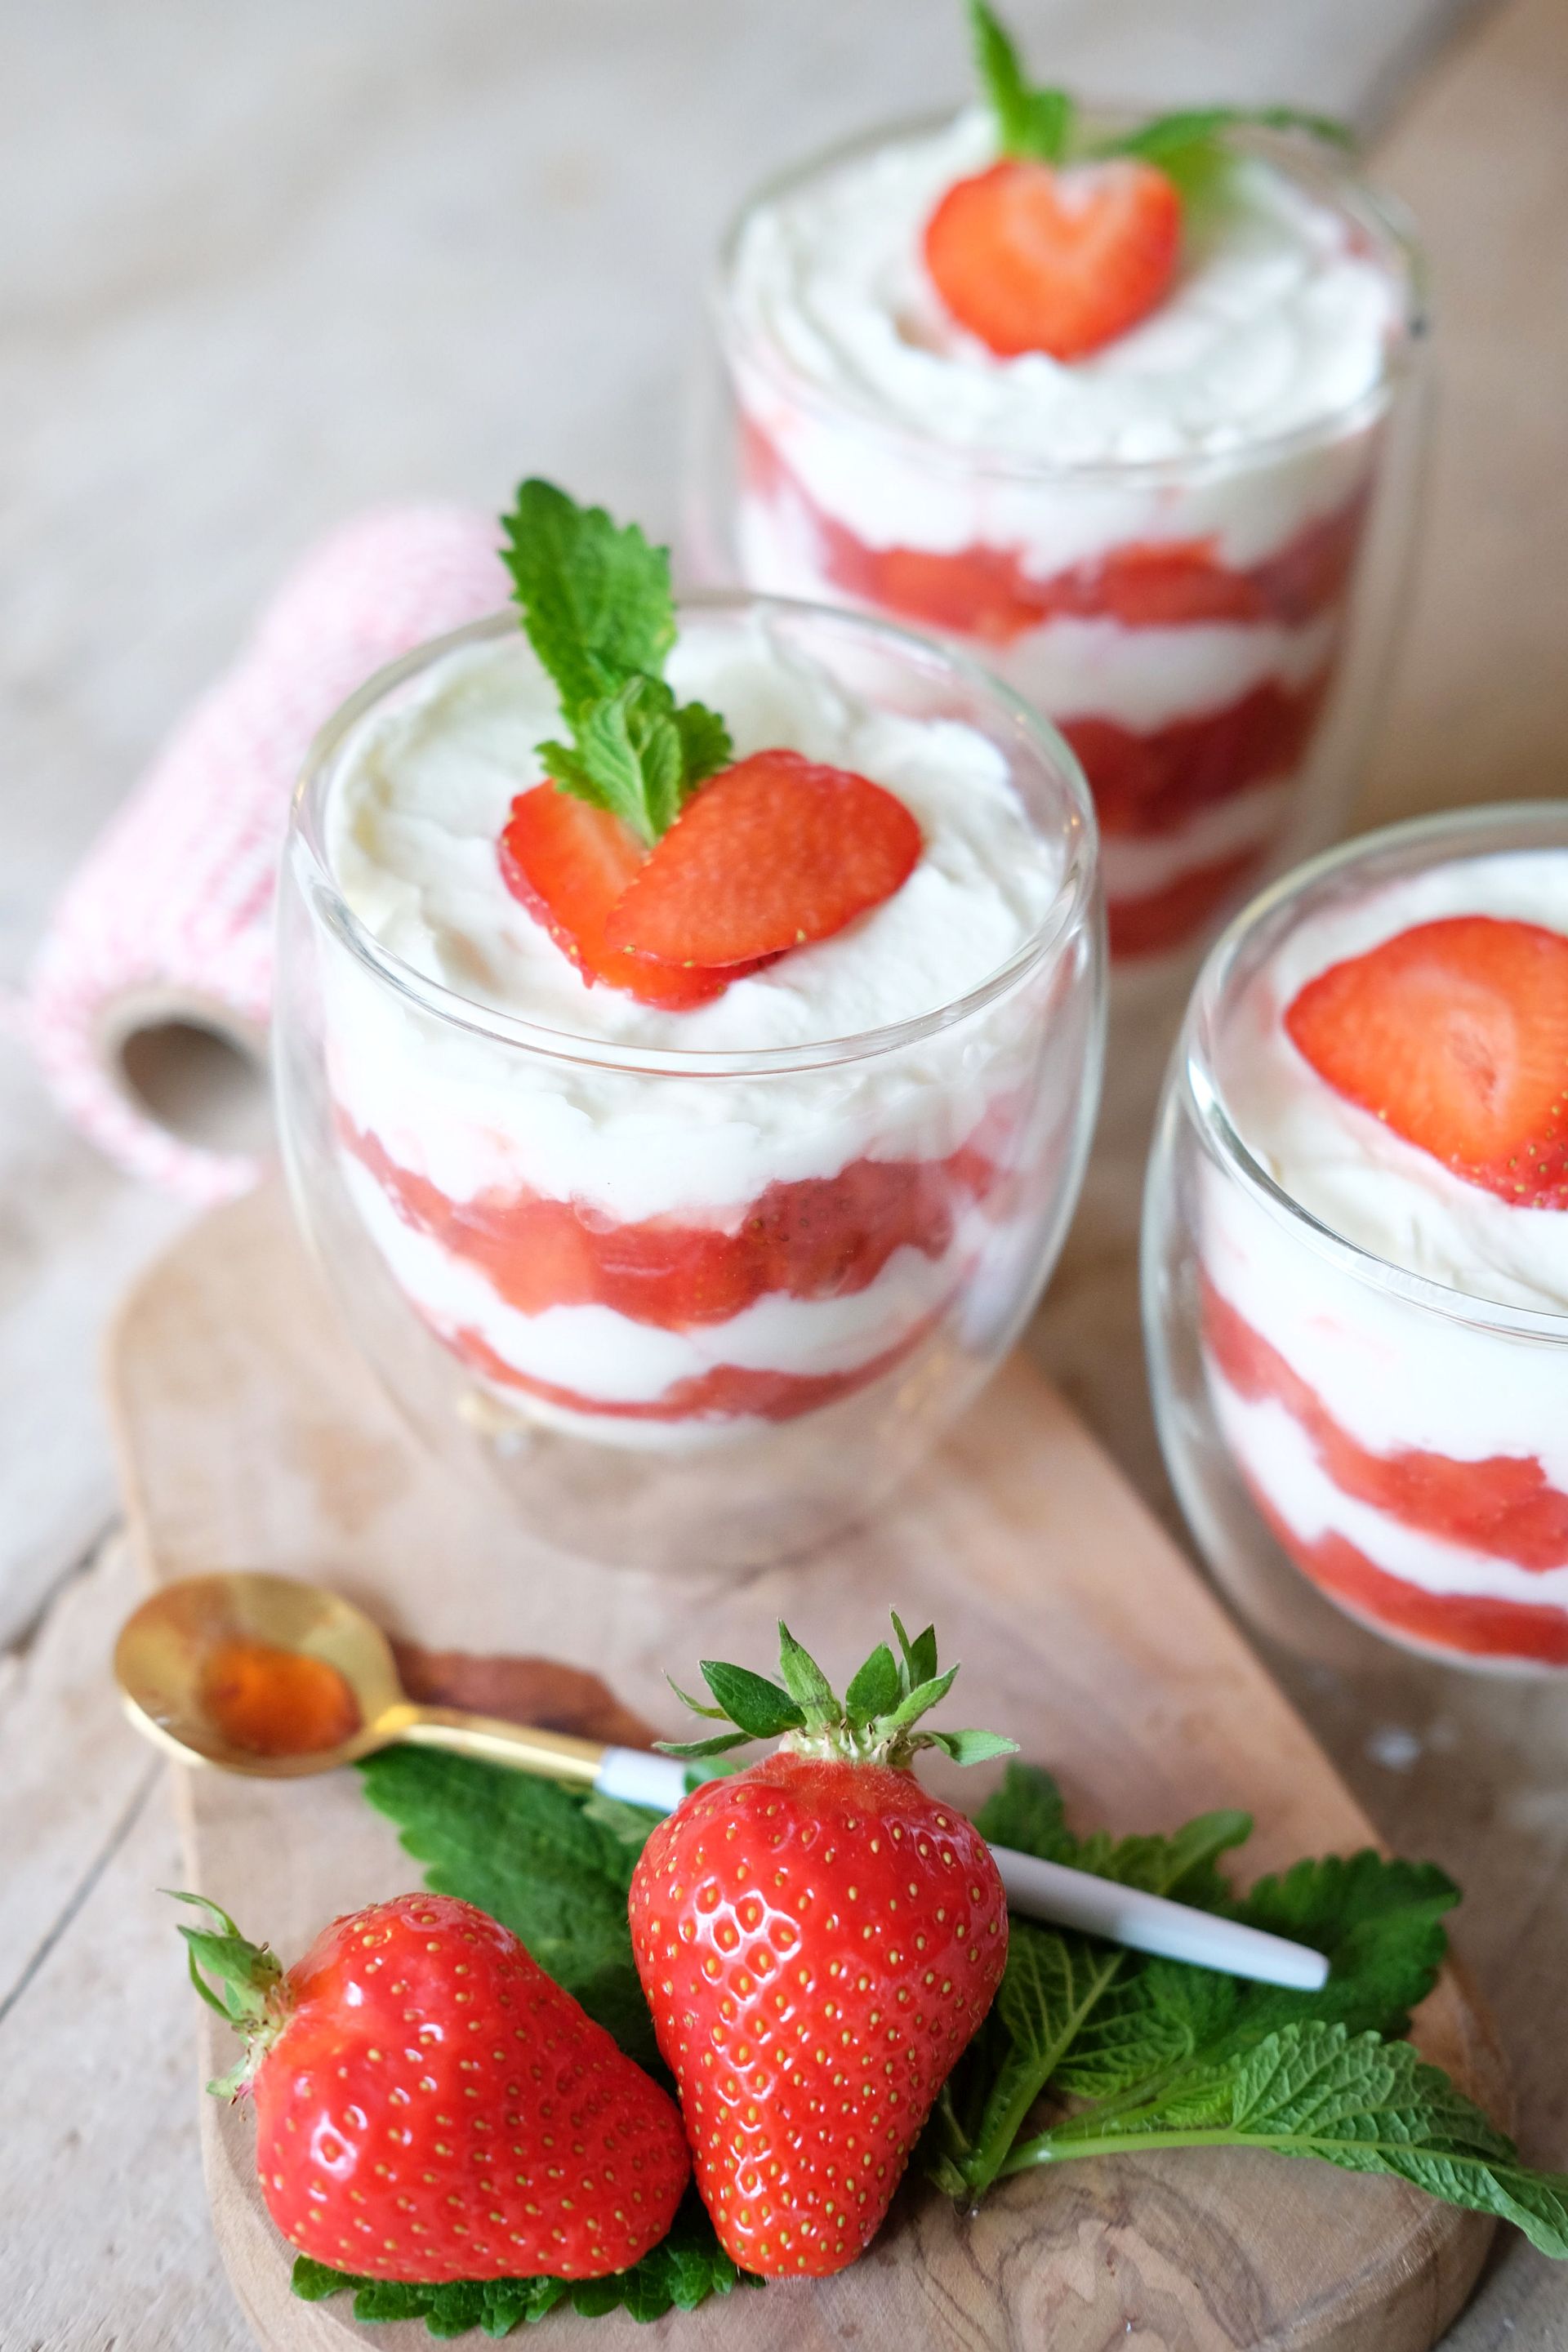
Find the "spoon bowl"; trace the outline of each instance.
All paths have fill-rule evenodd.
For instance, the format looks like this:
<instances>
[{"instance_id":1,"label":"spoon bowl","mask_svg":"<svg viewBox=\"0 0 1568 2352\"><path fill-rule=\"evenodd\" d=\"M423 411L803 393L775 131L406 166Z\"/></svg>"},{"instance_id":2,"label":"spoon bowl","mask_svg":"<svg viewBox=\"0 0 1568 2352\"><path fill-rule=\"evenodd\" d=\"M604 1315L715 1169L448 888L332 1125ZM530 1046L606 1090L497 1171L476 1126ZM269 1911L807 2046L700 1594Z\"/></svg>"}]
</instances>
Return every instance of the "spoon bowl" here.
<instances>
[{"instance_id":1,"label":"spoon bowl","mask_svg":"<svg viewBox=\"0 0 1568 2352\"><path fill-rule=\"evenodd\" d=\"M605 1751L597 1743L408 1699L387 1636L363 1611L329 1589L274 1573L231 1571L184 1579L163 1586L127 1620L112 1662L130 1719L148 1738L183 1760L257 1777L292 1778L336 1769L397 1740L437 1746L569 1780L593 1780Z\"/></svg>"}]
</instances>

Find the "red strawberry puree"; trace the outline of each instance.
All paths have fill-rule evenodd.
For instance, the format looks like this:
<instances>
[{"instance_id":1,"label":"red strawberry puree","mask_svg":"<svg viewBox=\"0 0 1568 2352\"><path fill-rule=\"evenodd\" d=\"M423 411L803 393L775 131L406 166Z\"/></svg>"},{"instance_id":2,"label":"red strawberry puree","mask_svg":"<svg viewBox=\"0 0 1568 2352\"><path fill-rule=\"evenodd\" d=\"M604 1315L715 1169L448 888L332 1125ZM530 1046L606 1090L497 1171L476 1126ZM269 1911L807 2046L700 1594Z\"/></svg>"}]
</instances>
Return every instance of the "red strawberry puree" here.
<instances>
[{"instance_id":1,"label":"red strawberry puree","mask_svg":"<svg viewBox=\"0 0 1568 2352\"><path fill-rule=\"evenodd\" d=\"M1367 501L1363 487L1334 514L1307 522L1283 548L1247 570L1228 567L1215 539L1123 545L1048 577L1033 575L1024 548L973 545L948 554L907 545L869 547L810 498L756 426L747 427L744 499L769 518L752 536L789 543L820 577L794 584L973 641L1026 692L1031 686L1030 641L1058 620L1099 621L1126 633L1226 625L1234 632L1244 677L1247 630L1300 631L1321 622L1321 656L1300 679L1268 677L1152 728L1126 723L1110 709L1072 709L1043 692L1088 775L1107 847L1108 910L1112 953L1126 959L1166 952L1209 929L1216 911L1264 866L1278 829L1217 856L1201 859L1154 889L1117 890L1117 844L1164 845L1249 791L1293 784L1304 772L1331 680L1341 618L1360 544Z\"/></svg>"},{"instance_id":2,"label":"red strawberry puree","mask_svg":"<svg viewBox=\"0 0 1568 2352\"><path fill-rule=\"evenodd\" d=\"M966 1267L959 1235L964 1213L991 1193L998 1173L979 1141L940 1161L857 1160L832 1178L774 1184L722 1223L685 1223L669 1215L627 1224L610 1223L584 1204L521 1192L458 1202L391 1160L376 1138L344 1129L343 1143L375 1181L405 1225L481 1274L501 1301L525 1318L556 1307L599 1307L638 1325L677 1333L721 1327L768 1297L816 1301L853 1297L870 1288L901 1249L920 1254L942 1278L940 1297L893 1343L832 1372L800 1373L719 1362L679 1379L653 1398L607 1401L541 1378L501 1354L482 1331L458 1323L446 1333L458 1352L489 1378L568 1411L650 1421L756 1416L782 1422L847 1395L889 1371L924 1338Z\"/></svg>"},{"instance_id":3,"label":"red strawberry puree","mask_svg":"<svg viewBox=\"0 0 1568 2352\"><path fill-rule=\"evenodd\" d=\"M777 784L827 822L844 806L862 819L853 872L847 833L820 844L812 913L826 931L735 964L676 1006L615 984L616 950L589 953L510 887L501 851L542 782L540 747L559 719L553 691L520 632L438 654L412 696L379 713L346 748L328 814L331 859L346 899L392 955L446 983L472 1018L434 1022L345 957L329 961L323 1008L335 1156L353 1216L404 1301L500 1404L525 1422L622 1447L671 1453L801 1419L887 1382L890 1412L925 1360L983 1341L1026 1300L1083 1113L1092 934L958 1017L921 1028L1005 968L1055 904L1068 849L1031 818L1004 751L976 726L863 704L826 670L781 650L763 615L692 618L671 660L679 688L734 727L736 757L661 841L686 866L647 856L598 921L710 931L730 950L735 922L773 924L800 876L752 802ZM724 900L705 882L713 831L727 807L739 807L763 866ZM555 877L554 832L522 844Z\"/></svg>"},{"instance_id":4,"label":"red strawberry puree","mask_svg":"<svg viewBox=\"0 0 1568 2352\"><path fill-rule=\"evenodd\" d=\"M1124 961L1178 950L1208 929L1300 824L1300 795L1323 803L1316 837L1331 835L1343 776L1314 773L1381 453L1378 408L1343 419L1346 392L1374 393L1399 312L1398 262L1332 194L1255 161L1237 167L1226 217L1184 239L1182 265L1129 326L1058 360L1025 341L986 340L932 276L929 231L953 186L985 188L992 135L981 118L969 116L806 171L762 199L736 233L726 289L728 355L741 425L733 544L742 575L755 588L858 604L963 641L1059 724L1084 764L1101 823L1111 950ZM965 256L966 292L983 296L983 254Z\"/></svg>"},{"instance_id":5,"label":"red strawberry puree","mask_svg":"<svg viewBox=\"0 0 1568 2352\"><path fill-rule=\"evenodd\" d=\"M1362 1278L1211 1164L1202 1173L1201 1343L1215 1415L1243 1479L1286 1552L1315 1584L1368 1624L1425 1650L1496 1663L1568 1668L1568 1169L1560 1121L1568 1062L1568 852L1550 851L1458 861L1303 920L1240 998L1221 1040L1218 1065L1230 1113L1248 1147L1309 1214L1373 1255ZM1376 1258L1440 1284L1427 1306L1375 1274ZM1509 1310L1525 1308L1534 1324L1514 1337Z\"/></svg>"}]
</instances>

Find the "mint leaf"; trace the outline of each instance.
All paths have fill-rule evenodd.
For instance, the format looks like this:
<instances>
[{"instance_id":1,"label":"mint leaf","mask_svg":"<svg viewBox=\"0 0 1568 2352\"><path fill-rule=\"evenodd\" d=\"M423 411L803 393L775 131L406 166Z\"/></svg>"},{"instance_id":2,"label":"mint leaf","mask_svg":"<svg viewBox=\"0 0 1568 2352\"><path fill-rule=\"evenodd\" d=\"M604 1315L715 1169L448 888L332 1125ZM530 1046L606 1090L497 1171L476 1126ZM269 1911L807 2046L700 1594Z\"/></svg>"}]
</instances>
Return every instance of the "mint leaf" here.
<instances>
[{"instance_id":1,"label":"mint leaf","mask_svg":"<svg viewBox=\"0 0 1568 2352\"><path fill-rule=\"evenodd\" d=\"M1433 1987L1447 1945L1441 1916L1458 1898L1454 1884L1436 1866L1390 1861L1369 1850L1355 1855L1300 1863L1285 1877L1261 1880L1243 1901L1222 1905L1229 1916L1322 1950L1331 1963L1326 1986L1311 1994L1244 1980L1165 1960L1146 1960L1117 1990L1118 2012L1103 2043L1092 2034L1081 2040L1057 2074L1058 2088L1098 2099L1126 2092L1135 2101L1152 2094L1159 2075L1179 2063L1217 2063L1240 2054L1293 2022L1339 2023L1353 2033L1404 2034L1412 2011Z\"/></svg>"},{"instance_id":2,"label":"mint leaf","mask_svg":"<svg viewBox=\"0 0 1568 2352\"><path fill-rule=\"evenodd\" d=\"M1051 1776L1040 1767L1014 1763L975 1817L975 1823L987 1840L1160 1895L1178 1895L1182 1902L1205 1908L1223 1908L1232 1902L1230 1889L1215 1866L1219 1855L1245 1842L1252 1828L1251 1816L1228 1809L1202 1815L1173 1835L1138 1835L1117 1840L1103 1831L1081 1839L1067 1829L1059 1790Z\"/></svg>"},{"instance_id":3,"label":"mint leaf","mask_svg":"<svg viewBox=\"0 0 1568 2352\"><path fill-rule=\"evenodd\" d=\"M515 1931L536 1959L640 2064L658 2066L652 2026L633 1960L626 1906L633 1866L657 1815L646 1812L641 1838L635 1837L636 1807L621 1806L613 1814L585 1789L579 1790L433 1750L397 1745L364 1760L359 1767L370 1802L397 1823L405 1849L422 1863L426 1885L473 1903Z\"/></svg>"},{"instance_id":4,"label":"mint leaf","mask_svg":"<svg viewBox=\"0 0 1568 2352\"><path fill-rule=\"evenodd\" d=\"M1332 119L1285 107L1251 109L1219 107L1180 111L1156 118L1130 131L1094 143L1089 152L1098 157L1129 156L1154 164L1174 182L1190 205L1209 195L1225 177L1236 157L1226 135L1232 129L1248 126L1305 131L1322 142L1347 148L1353 147L1353 136L1346 126Z\"/></svg>"},{"instance_id":5,"label":"mint leaf","mask_svg":"<svg viewBox=\"0 0 1568 2352\"><path fill-rule=\"evenodd\" d=\"M547 741L539 748L555 786L615 815L650 845L668 829L696 786L733 758L723 719L701 704L679 706L661 672L677 636L668 550L651 545L637 526L617 527L603 509L580 507L555 486L533 478L520 486L513 509L503 520L506 560L529 641L555 686L572 742Z\"/></svg>"},{"instance_id":6,"label":"mint leaf","mask_svg":"<svg viewBox=\"0 0 1568 2352\"><path fill-rule=\"evenodd\" d=\"M1458 1886L1436 1866L1390 1859L1368 1849L1354 1855L1301 1862L1282 1876L1261 1879L1234 1909L1234 1916L1248 1924L1311 1946L1329 1956L1332 1969L1327 1986L1311 1995L1260 1985L1241 1986L1233 2047L1306 2014L1344 2025L1353 2034L1371 2029L1392 2039L1406 2032L1411 2012L1432 1990L1447 1948L1443 1916L1460 1899Z\"/></svg>"},{"instance_id":7,"label":"mint leaf","mask_svg":"<svg viewBox=\"0 0 1568 2352\"><path fill-rule=\"evenodd\" d=\"M1191 2021L1164 2011L1140 1989L1148 1963L1123 1948L1015 1918L1011 1921L1007 1964L992 2016L955 2078L948 2111L955 2130L970 2143L965 2150L943 2143L939 2161L961 2171L972 2193L980 2193L996 2177L1030 2110L1050 2083L1094 2094L1137 2081L1187 2056L1194 2044ZM1218 1856L1245 1839L1252 1826L1247 1816L1228 1811L1205 1815L1170 1837L1146 1836L1115 1841L1103 1832L1082 1841L1067 1830L1058 1786L1040 1768L1014 1763L975 1821L988 1840L1208 1908L1228 1905L1230 1893L1215 1866Z\"/></svg>"},{"instance_id":8,"label":"mint leaf","mask_svg":"<svg viewBox=\"0 0 1568 2352\"><path fill-rule=\"evenodd\" d=\"M957 2093L970 2148L956 2157L956 2168L970 2196L982 2195L998 2175L1023 2124L1127 1961L1127 1954L1085 1937L1013 1918L1009 1924L1008 1958L997 1998L977 2044L977 2074L984 2085L983 2097L960 2076Z\"/></svg>"},{"instance_id":9,"label":"mint leaf","mask_svg":"<svg viewBox=\"0 0 1568 2352\"><path fill-rule=\"evenodd\" d=\"M713 2294L727 2294L738 2286L759 2287L763 2282L739 2270L720 2247L695 2191L689 2189L666 2238L630 2270L597 2280L574 2282L542 2277L417 2284L383 2281L335 2271L303 2255L295 2258L292 2293L310 2303L341 2293L353 2293L354 2320L361 2322L423 2321L433 2337L449 2339L477 2329L494 2339L505 2336L520 2325L538 2321L558 2305L567 2304L582 2317L600 2317L624 2306L634 2320L650 2323L673 2308L688 2312Z\"/></svg>"},{"instance_id":10,"label":"mint leaf","mask_svg":"<svg viewBox=\"0 0 1568 2352\"><path fill-rule=\"evenodd\" d=\"M581 507L552 484L533 477L520 486L512 511L502 519L505 553L529 641L558 691L563 716L574 729L589 706L614 694L638 674L658 677L677 637L668 550L651 545L637 526L617 527L604 509Z\"/></svg>"},{"instance_id":11,"label":"mint leaf","mask_svg":"<svg viewBox=\"0 0 1568 2352\"><path fill-rule=\"evenodd\" d=\"M1447 2202L1511 2220L1546 2253L1568 2257L1568 2178L1523 2167L1511 2142L1442 2074L1395 2036L1435 1980L1447 1945L1442 1918L1458 1893L1441 1870L1365 1853L1302 1863L1233 1898L1216 1864L1249 1828L1245 1815L1216 1811L1167 1838L1075 1837L1067 1828L1056 1783L1039 1769L1015 1764L976 1820L991 1840L1166 1894L1314 1946L1331 1958L1331 1978L1317 1993L1298 1993L1131 1953L1014 1919L1006 1971L991 2017L945 2091L920 2151L922 2169L950 2194L972 2198L994 2179L1085 2155L1198 2146L1246 2146L1401 2178ZM1029 2138L1016 2137L1030 2108L1046 2091L1099 2101Z\"/></svg>"},{"instance_id":12,"label":"mint leaf","mask_svg":"<svg viewBox=\"0 0 1568 2352\"><path fill-rule=\"evenodd\" d=\"M1005 157L1037 160L1054 165L1072 161L1126 155L1147 161L1165 172L1190 199L1205 194L1231 161L1225 136L1232 129L1247 126L1301 131L1342 148L1353 146L1353 133L1335 119L1280 105L1250 109L1221 106L1175 110L1113 136L1085 141L1079 135L1079 111L1069 93L1056 88L1037 88L1029 82L1016 45L986 0L969 0L969 16L977 75L994 121L999 151Z\"/></svg>"},{"instance_id":13,"label":"mint leaf","mask_svg":"<svg viewBox=\"0 0 1568 2352\"><path fill-rule=\"evenodd\" d=\"M1510 2220L1545 2253L1568 2257L1568 2176L1533 2172L1521 2164L1513 2143L1405 2042L1385 2042L1373 2032L1352 2037L1341 2023L1292 2024L1221 2066L1188 2069L1150 2105L1107 2118L1095 2110L1070 2118L1014 2153L1005 2172L1132 2147L1238 2146L1325 2160L1347 2169L1401 2178L1447 2202Z\"/></svg>"},{"instance_id":14,"label":"mint leaf","mask_svg":"<svg viewBox=\"0 0 1568 2352\"><path fill-rule=\"evenodd\" d=\"M671 717L680 740L684 782L688 792L733 761L734 754L732 740L723 718L699 701L675 706Z\"/></svg>"},{"instance_id":15,"label":"mint leaf","mask_svg":"<svg viewBox=\"0 0 1568 2352\"><path fill-rule=\"evenodd\" d=\"M1219 1855L1243 1843L1252 1832L1251 1817L1228 1808L1201 1816L1172 1835L1135 1835L1118 1840L1100 1831L1080 1840L1068 1836L1059 1842L1057 1857L1068 1865L1131 1886L1163 1895L1176 1895L1185 1904L1210 1910L1223 1907L1231 1900L1228 1886L1215 1867Z\"/></svg>"},{"instance_id":16,"label":"mint leaf","mask_svg":"<svg viewBox=\"0 0 1568 2352\"><path fill-rule=\"evenodd\" d=\"M300 2301L314 2302L324 2300L344 2290L351 2283L350 2274L338 2272L303 2254L296 2255L291 2273L291 2291Z\"/></svg>"},{"instance_id":17,"label":"mint leaf","mask_svg":"<svg viewBox=\"0 0 1568 2352\"><path fill-rule=\"evenodd\" d=\"M1102 155L1127 154L1163 164L1173 153L1217 142L1227 130L1250 126L1302 131L1325 142L1348 149L1354 148L1354 133L1337 119L1281 106L1256 108L1222 107L1180 110L1152 119L1134 130L1095 143L1092 152Z\"/></svg>"},{"instance_id":18,"label":"mint leaf","mask_svg":"<svg viewBox=\"0 0 1568 2352\"><path fill-rule=\"evenodd\" d=\"M1036 89L1026 80L1016 46L985 0L970 0L970 18L977 73L996 123L999 148L1005 156L1030 158L1054 163L1066 157L1077 111L1070 98L1062 89Z\"/></svg>"},{"instance_id":19,"label":"mint leaf","mask_svg":"<svg viewBox=\"0 0 1568 2352\"><path fill-rule=\"evenodd\" d=\"M655 840L671 824L683 799L684 755L680 734L674 722L674 697L663 680L639 676L629 679L615 695L589 706L578 723L578 757L598 799L633 830Z\"/></svg>"},{"instance_id":20,"label":"mint leaf","mask_svg":"<svg viewBox=\"0 0 1568 2352\"><path fill-rule=\"evenodd\" d=\"M1063 1801L1055 1779L1042 1768L1028 1764L1010 1763L1000 1785L979 1809L974 1823L989 1842L1036 1855L1039 1859L1060 1860L1062 1847L1075 1843L1066 1828Z\"/></svg>"}]
</instances>

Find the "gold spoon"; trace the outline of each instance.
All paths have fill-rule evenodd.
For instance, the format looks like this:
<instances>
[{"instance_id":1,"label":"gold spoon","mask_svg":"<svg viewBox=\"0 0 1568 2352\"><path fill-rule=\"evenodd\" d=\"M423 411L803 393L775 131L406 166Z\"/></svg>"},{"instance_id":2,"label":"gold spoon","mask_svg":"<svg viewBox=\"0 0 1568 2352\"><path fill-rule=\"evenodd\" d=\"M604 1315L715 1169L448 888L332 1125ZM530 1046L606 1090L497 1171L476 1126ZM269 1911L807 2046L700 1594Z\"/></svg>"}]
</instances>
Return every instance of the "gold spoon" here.
<instances>
[{"instance_id":1,"label":"gold spoon","mask_svg":"<svg viewBox=\"0 0 1568 2352\"><path fill-rule=\"evenodd\" d=\"M668 1813L687 1793L686 1768L679 1759L411 1700L403 1688L387 1637L363 1611L329 1590L273 1574L227 1571L165 1584L130 1617L116 1645L114 1669L132 1723L153 1742L184 1761L259 1777L290 1778L337 1769L396 1741L441 1748L542 1776L591 1786L604 1795ZM1315 1990L1328 1976L1328 1961L1309 1948L1038 1857L993 1846L1011 1909L1147 1951L1266 1981Z\"/></svg>"},{"instance_id":2,"label":"gold spoon","mask_svg":"<svg viewBox=\"0 0 1568 2352\"><path fill-rule=\"evenodd\" d=\"M331 1770L398 1741L437 1747L562 1780L593 1784L610 1752L601 1743L408 1698L385 1633L361 1609L327 1589L272 1573L231 1572L184 1579L162 1587L126 1622L115 1648L114 1671L132 1725L181 1760L258 1777L289 1778Z\"/></svg>"}]
</instances>

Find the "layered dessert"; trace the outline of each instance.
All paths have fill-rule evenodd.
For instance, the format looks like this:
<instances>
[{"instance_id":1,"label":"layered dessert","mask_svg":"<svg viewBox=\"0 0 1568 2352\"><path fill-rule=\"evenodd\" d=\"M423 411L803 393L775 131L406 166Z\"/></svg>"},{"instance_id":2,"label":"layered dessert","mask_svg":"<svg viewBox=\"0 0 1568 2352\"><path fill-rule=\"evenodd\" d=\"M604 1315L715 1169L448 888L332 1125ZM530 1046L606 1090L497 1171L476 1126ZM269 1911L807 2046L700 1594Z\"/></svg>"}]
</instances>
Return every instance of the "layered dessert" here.
<instances>
[{"instance_id":1,"label":"layered dessert","mask_svg":"<svg viewBox=\"0 0 1568 2352\"><path fill-rule=\"evenodd\" d=\"M1089 774L1101 825L1112 951L1124 960L1161 956L1201 938L1273 857L1332 837L1351 783L1349 746L1325 737L1388 415L1413 316L1406 255L1370 198L1310 144L1188 115L1118 134L1083 127L1063 92L1029 91L1000 26L979 9L989 102L942 124L890 133L805 170L763 194L742 218L726 256L720 322L740 428L731 558L754 588L855 603L966 640L1063 729Z\"/></svg>"},{"instance_id":2,"label":"layered dessert","mask_svg":"<svg viewBox=\"0 0 1568 2352\"><path fill-rule=\"evenodd\" d=\"M512 526L523 614L438 649L344 734L325 792L322 848L335 887L371 951L328 954L321 1020L336 1156L353 1211L401 1295L484 1391L532 1423L623 1446L675 1451L752 1434L914 1373L932 1348L993 1345L1029 1307L1066 1213L1092 1079L1096 994L1089 829L1065 785L1051 810L1005 731L984 732L939 657L889 652L867 625L742 602L675 617L660 551L531 484ZM563 531L586 534L575 604L529 568ZM626 562L658 588L654 612L613 609Z\"/></svg>"},{"instance_id":3,"label":"layered dessert","mask_svg":"<svg viewBox=\"0 0 1568 2352\"><path fill-rule=\"evenodd\" d=\"M1568 1652L1568 847L1456 857L1369 890L1338 889L1289 929L1225 1014L1213 1061L1226 1112L1251 1158L1288 1199L1292 1215L1212 1161L1202 1178L1202 1341L1217 1424L1258 1507L1296 1565L1340 1604L1379 1631L1445 1657L1564 1668Z\"/></svg>"}]
</instances>

